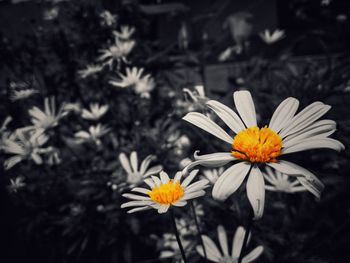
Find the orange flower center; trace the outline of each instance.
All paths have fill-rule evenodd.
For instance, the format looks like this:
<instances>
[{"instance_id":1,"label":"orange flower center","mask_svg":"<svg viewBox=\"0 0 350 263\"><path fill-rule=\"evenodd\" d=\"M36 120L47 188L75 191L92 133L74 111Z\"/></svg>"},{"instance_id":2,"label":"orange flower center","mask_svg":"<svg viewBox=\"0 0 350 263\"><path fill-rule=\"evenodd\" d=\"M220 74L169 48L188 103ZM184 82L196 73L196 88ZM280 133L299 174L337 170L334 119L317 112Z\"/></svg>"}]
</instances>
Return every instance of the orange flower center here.
<instances>
[{"instance_id":1,"label":"orange flower center","mask_svg":"<svg viewBox=\"0 0 350 263\"><path fill-rule=\"evenodd\" d=\"M256 126L254 126L239 132L234 138L232 145L232 154L235 158L240 159L254 163L276 162L276 158L281 155L282 143L282 138L274 131L267 127L260 128Z\"/></svg>"},{"instance_id":2,"label":"orange flower center","mask_svg":"<svg viewBox=\"0 0 350 263\"><path fill-rule=\"evenodd\" d=\"M160 204L172 204L178 201L184 194L184 190L182 186L181 186L179 182L173 182L171 179L168 183L164 184L162 184L158 187L154 187L148 194L153 201Z\"/></svg>"}]
</instances>

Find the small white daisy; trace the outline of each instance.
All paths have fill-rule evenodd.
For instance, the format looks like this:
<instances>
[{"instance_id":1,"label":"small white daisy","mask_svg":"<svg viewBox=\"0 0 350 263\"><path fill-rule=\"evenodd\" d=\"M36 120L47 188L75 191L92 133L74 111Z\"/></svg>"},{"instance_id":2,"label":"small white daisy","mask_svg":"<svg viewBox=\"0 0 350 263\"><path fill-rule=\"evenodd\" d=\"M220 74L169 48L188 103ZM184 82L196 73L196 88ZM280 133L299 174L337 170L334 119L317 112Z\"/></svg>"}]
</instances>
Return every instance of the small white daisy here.
<instances>
[{"instance_id":1,"label":"small white daisy","mask_svg":"<svg viewBox=\"0 0 350 263\"><path fill-rule=\"evenodd\" d=\"M31 117L31 121L34 126L38 128L47 129L57 126L58 122L60 119L68 114L68 112L64 111L64 110L63 106L59 107L58 111L57 112L56 107L55 98L53 97L49 98L45 98L44 103L44 111L35 106L31 109L28 112Z\"/></svg>"},{"instance_id":2,"label":"small white daisy","mask_svg":"<svg viewBox=\"0 0 350 263\"><path fill-rule=\"evenodd\" d=\"M97 126L90 126L88 131L80 131L75 133L74 136L76 140L77 143L92 142L96 143L96 145L101 145L101 137L102 137L107 134L110 130L110 129L103 125L99 124L95 125Z\"/></svg>"},{"instance_id":3,"label":"small white daisy","mask_svg":"<svg viewBox=\"0 0 350 263\"><path fill-rule=\"evenodd\" d=\"M101 22L102 26L107 26L109 27L115 24L117 19L117 15L113 15L112 13L107 10L104 10L104 11L100 13Z\"/></svg>"},{"instance_id":4,"label":"small white daisy","mask_svg":"<svg viewBox=\"0 0 350 263\"><path fill-rule=\"evenodd\" d=\"M123 41L128 40L129 40L134 33L135 32L135 28L127 25L125 26L121 26L121 27L120 31L113 31L114 36L118 39Z\"/></svg>"},{"instance_id":5,"label":"small white daisy","mask_svg":"<svg viewBox=\"0 0 350 263\"><path fill-rule=\"evenodd\" d=\"M232 242L232 248L230 253L229 250L229 245L226 231L223 226L219 225L217 229L218 237L219 242L221 250L217 247L214 241L209 237L205 235L202 236L203 241L207 256L208 259L213 262L224 263L237 263L243 246L245 233L245 229L241 226L238 227L234 235ZM249 253L242 258L242 263L248 263L253 261L257 259L262 253L264 249L263 246L258 246ZM197 246L196 248L198 253L204 258L204 254L202 246Z\"/></svg>"},{"instance_id":6,"label":"small white daisy","mask_svg":"<svg viewBox=\"0 0 350 263\"><path fill-rule=\"evenodd\" d=\"M146 99L150 98L150 92L154 89L156 84L155 83L154 79L152 78L150 74L147 74L138 81L134 86L134 90L136 94L139 94L141 98L146 98Z\"/></svg>"},{"instance_id":7,"label":"small white daisy","mask_svg":"<svg viewBox=\"0 0 350 263\"><path fill-rule=\"evenodd\" d=\"M88 106L90 106L90 110L84 109L82 111L81 117L88 120L94 120L94 121L98 120L108 111L109 107L108 105L100 105L97 103L92 103Z\"/></svg>"},{"instance_id":8,"label":"small white daisy","mask_svg":"<svg viewBox=\"0 0 350 263\"><path fill-rule=\"evenodd\" d=\"M277 29L272 32L269 32L271 31L267 29L264 31L259 33L259 35L264 42L269 45L279 41L280 40L285 37L285 33L284 30L281 30Z\"/></svg>"},{"instance_id":9,"label":"small white daisy","mask_svg":"<svg viewBox=\"0 0 350 263\"><path fill-rule=\"evenodd\" d=\"M17 130L7 138L3 138L2 143L2 148L5 153L11 154L15 155L6 160L4 163L5 169L7 170L11 168L18 163L24 160L31 159L37 164L42 164L43 162L42 157L39 155L46 152L46 148L41 147L47 142L49 138L44 134L42 129L35 130L26 128L17 129Z\"/></svg>"},{"instance_id":10,"label":"small white daisy","mask_svg":"<svg viewBox=\"0 0 350 263\"><path fill-rule=\"evenodd\" d=\"M17 90L13 90L11 95L10 96L11 101L16 101L26 99L34 95L35 94L39 93L39 91L35 89L33 89L27 88L29 89Z\"/></svg>"},{"instance_id":11,"label":"small white daisy","mask_svg":"<svg viewBox=\"0 0 350 263\"><path fill-rule=\"evenodd\" d=\"M99 72L103 69L103 66L99 65L90 64L85 67L87 68L78 71L78 75L82 78L86 78L92 75L94 75Z\"/></svg>"},{"instance_id":12,"label":"small white daisy","mask_svg":"<svg viewBox=\"0 0 350 263\"><path fill-rule=\"evenodd\" d=\"M24 181L24 177L20 176L19 176L14 179L10 179L10 186L9 184L8 189L12 192L17 193L18 191L19 190L25 187L26 185L26 183Z\"/></svg>"},{"instance_id":13,"label":"small white daisy","mask_svg":"<svg viewBox=\"0 0 350 263\"><path fill-rule=\"evenodd\" d=\"M126 172L127 174L127 180L126 180L128 184L136 185L144 181L143 180L143 179L151 175L157 174L162 170L162 166L158 165L150 167L150 163L157 158L153 155L148 155L141 163L140 168L139 165L137 152L133 151L130 155L129 159L124 152L119 154L119 159L120 163Z\"/></svg>"},{"instance_id":14,"label":"small white daisy","mask_svg":"<svg viewBox=\"0 0 350 263\"><path fill-rule=\"evenodd\" d=\"M326 148L339 151L345 148L341 142L328 137L336 130L336 123L331 120L318 120L330 110L331 106L316 101L295 115L299 105L299 100L291 97L286 99L278 106L273 115L268 126L258 128L254 102L249 91L238 91L233 94L234 102L239 115L225 105L217 101L211 100L206 103L232 131L235 135L231 136L213 121L203 114L195 112L188 113L183 119L221 139L230 146L226 151L199 156L197 151L194 155L196 161L185 168L184 173L189 169L197 165L219 167L233 161L239 162L226 169L214 185L212 194L215 199L225 200L238 189L249 174L246 186L248 198L252 206L256 219L263 216L265 196L265 181L258 164L264 164L282 173L296 177L306 189L319 198L324 186L322 182L311 172L293 163L279 159L282 155L314 149Z\"/></svg>"},{"instance_id":15,"label":"small white daisy","mask_svg":"<svg viewBox=\"0 0 350 263\"><path fill-rule=\"evenodd\" d=\"M160 213L166 213L171 206L176 206L181 207L186 205L188 200L194 199L206 194L204 190L207 186L208 182L207 180L200 180L191 184L191 183L198 173L198 170L193 170L181 183L182 177L182 172L177 172L174 179L170 179L167 173L163 171L160 173L160 177L155 176L151 176L151 178L146 178L144 181L151 189L141 188L133 188L131 191L139 193L140 194L123 194L124 197L132 200L121 205L121 208L128 208L135 207L127 212L131 213L151 209L156 209Z\"/></svg>"},{"instance_id":16,"label":"small white daisy","mask_svg":"<svg viewBox=\"0 0 350 263\"><path fill-rule=\"evenodd\" d=\"M137 84L141 79L142 74L144 70L143 68L132 67L130 70L130 68L126 68L126 73L125 75L120 73L119 72L120 80L113 80L109 81L110 84L117 87L125 88L127 87L131 87Z\"/></svg>"},{"instance_id":17,"label":"small white daisy","mask_svg":"<svg viewBox=\"0 0 350 263\"><path fill-rule=\"evenodd\" d=\"M111 67L114 61L118 63L118 66L121 61L127 62L126 58L132 50L134 47L136 42L132 40L126 41L121 41L117 39L114 44L106 49L103 49L99 51L102 53L98 60L102 61L104 65L108 65Z\"/></svg>"},{"instance_id":18,"label":"small white daisy","mask_svg":"<svg viewBox=\"0 0 350 263\"><path fill-rule=\"evenodd\" d=\"M275 170L270 169L272 168L266 167L266 173L262 173L266 181L270 183L270 185L265 185L265 189L271 191L279 192L292 193L306 191L308 190L296 179L293 181L290 180L290 176L287 175Z\"/></svg>"}]
</instances>

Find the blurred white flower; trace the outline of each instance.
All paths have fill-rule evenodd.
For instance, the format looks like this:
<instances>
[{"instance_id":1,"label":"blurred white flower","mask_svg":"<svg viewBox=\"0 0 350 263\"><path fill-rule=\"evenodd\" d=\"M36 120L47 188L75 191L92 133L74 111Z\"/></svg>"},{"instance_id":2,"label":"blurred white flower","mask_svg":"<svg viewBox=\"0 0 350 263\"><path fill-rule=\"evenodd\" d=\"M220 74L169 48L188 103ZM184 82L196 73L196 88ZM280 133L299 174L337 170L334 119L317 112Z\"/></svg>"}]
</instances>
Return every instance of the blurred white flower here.
<instances>
[{"instance_id":1,"label":"blurred white flower","mask_svg":"<svg viewBox=\"0 0 350 263\"><path fill-rule=\"evenodd\" d=\"M218 60L222 62L226 61L234 57L232 56L236 54L241 54L243 50L241 45L236 45L234 46L229 47L219 54Z\"/></svg>"},{"instance_id":2,"label":"blurred white flower","mask_svg":"<svg viewBox=\"0 0 350 263\"><path fill-rule=\"evenodd\" d=\"M150 98L150 93L155 87L155 82L153 78L148 74L143 77L134 85L134 89L135 93L140 95L140 97L145 98Z\"/></svg>"},{"instance_id":3,"label":"blurred white flower","mask_svg":"<svg viewBox=\"0 0 350 263\"><path fill-rule=\"evenodd\" d=\"M132 67L130 70L130 68L126 68L126 73L125 75L120 73L119 72L120 80L113 80L109 81L110 84L117 87L125 88L127 87L131 87L137 84L141 79L142 74L144 70L143 68Z\"/></svg>"},{"instance_id":4,"label":"blurred white flower","mask_svg":"<svg viewBox=\"0 0 350 263\"><path fill-rule=\"evenodd\" d=\"M85 69L80 70L78 71L78 75L82 78L86 78L99 72L103 69L103 66L100 65L88 64Z\"/></svg>"},{"instance_id":5,"label":"blurred white flower","mask_svg":"<svg viewBox=\"0 0 350 263\"><path fill-rule=\"evenodd\" d=\"M121 27L120 31L113 31L114 36L119 40L126 41L124 40L129 40L135 31L135 28L130 26L126 26L122 26Z\"/></svg>"},{"instance_id":6,"label":"blurred white flower","mask_svg":"<svg viewBox=\"0 0 350 263\"><path fill-rule=\"evenodd\" d=\"M43 19L48 21L53 20L57 18L59 14L59 8L58 6L54 6L54 7L46 9L45 11L44 9L43 15Z\"/></svg>"},{"instance_id":7,"label":"blurred white flower","mask_svg":"<svg viewBox=\"0 0 350 263\"><path fill-rule=\"evenodd\" d=\"M202 236L203 241L207 256L210 261L222 263L237 263L242 249L245 234L245 230L243 227L239 226L236 231L232 241L232 249L229 253L229 245L226 231L223 226L219 225L217 229L218 234L218 238L221 250L216 246L214 241L209 237L205 235ZM258 246L249 253L242 258L242 263L248 263L253 261L259 257L262 253L264 249L263 246ZM204 258L204 254L202 246L197 246L196 248L198 253Z\"/></svg>"},{"instance_id":8,"label":"blurred white flower","mask_svg":"<svg viewBox=\"0 0 350 263\"><path fill-rule=\"evenodd\" d=\"M97 103L92 103L88 106L90 106L90 110L84 109L83 108L81 117L88 120L98 120L108 111L109 107L108 105L100 105Z\"/></svg>"},{"instance_id":9,"label":"blurred white flower","mask_svg":"<svg viewBox=\"0 0 350 263\"><path fill-rule=\"evenodd\" d=\"M304 191L308 191L307 190L304 186L303 187L297 179L294 179L294 181L288 180L291 178L288 175L272 169L268 167L266 167L266 173L263 173L264 178L272 185L265 185L265 189L267 190L279 192L292 193Z\"/></svg>"},{"instance_id":10,"label":"blurred white flower","mask_svg":"<svg viewBox=\"0 0 350 263\"><path fill-rule=\"evenodd\" d=\"M189 97L192 101L192 102L197 103L204 103L209 100L206 96L205 94L204 87L203 85L195 85L194 88L194 90L189 90L188 88L184 88L183 91L183 93Z\"/></svg>"},{"instance_id":11,"label":"blurred white flower","mask_svg":"<svg viewBox=\"0 0 350 263\"><path fill-rule=\"evenodd\" d=\"M47 160L47 164L50 165L56 165L61 163L61 158L60 158L58 149L57 149L53 147L48 147L47 152L46 150Z\"/></svg>"},{"instance_id":12,"label":"blurred white flower","mask_svg":"<svg viewBox=\"0 0 350 263\"><path fill-rule=\"evenodd\" d=\"M267 29L264 31L259 33L259 35L264 42L269 45L274 43L280 40L285 37L285 32L286 31L277 29L272 32L269 32L271 31Z\"/></svg>"},{"instance_id":13,"label":"blurred white flower","mask_svg":"<svg viewBox=\"0 0 350 263\"><path fill-rule=\"evenodd\" d=\"M5 169L7 170L11 168L18 163L24 160L33 160L37 164L42 164L43 160L40 154L47 152L47 148L40 148L48 141L48 137L44 134L42 129L34 130L31 128L22 128L18 129L7 138L3 138L2 143L2 148L5 153L11 154L15 155L6 160L4 163Z\"/></svg>"},{"instance_id":14,"label":"blurred white flower","mask_svg":"<svg viewBox=\"0 0 350 263\"><path fill-rule=\"evenodd\" d=\"M74 102L76 103L65 103L63 107L63 111L68 112L72 111L76 113L80 113L82 111L82 107L80 103L78 102Z\"/></svg>"},{"instance_id":15,"label":"blurred white flower","mask_svg":"<svg viewBox=\"0 0 350 263\"><path fill-rule=\"evenodd\" d=\"M139 194L134 194L130 193L121 195L124 197L133 200L122 204L120 208L133 208L127 212L130 213L151 209L156 209L159 214L166 213L171 206L182 207L186 205L188 200L194 199L205 195L204 189L207 187L208 181L204 179L192 183L198 172L198 170L194 170L182 181L183 176L181 171L176 173L173 179L170 179L167 173L163 171L160 172L159 176L152 176L143 180L151 188L149 189L136 187L130 191L135 192Z\"/></svg>"},{"instance_id":16,"label":"blurred white flower","mask_svg":"<svg viewBox=\"0 0 350 263\"><path fill-rule=\"evenodd\" d=\"M67 115L69 113L66 111L64 111L64 106L59 107L59 111L56 111L56 106L55 99L56 98L52 97L50 99L45 97L44 102L44 111L35 106L31 108L28 112L31 117L31 121L35 127L44 129L48 129L57 126L59 120L63 117Z\"/></svg>"},{"instance_id":17,"label":"blurred white flower","mask_svg":"<svg viewBox=\"0 0 350 263\"><path fill-rule=\"evenodd\" d=\"M117 15L113 15L112 13L107 10L104 11L100 13L101 23L104 26L109 26L109 27L115 24L117 19Z\"/></svg>"},{"instance_id":18,"label":"blurred white flower","mask_svg":"<svg viewBox=\"0 0 350 263\"><path fill-rule=\"evenodd\" d=\"M209 180L211 184L215 184L219 177L224 171L224 169L223 167L219 167L221 168L207 169L202 171L203 174L205 178Z\"/></svg>"},{"instance_id":19,"label":"blurred white flower","mask_svg":"<svg viewBox=\"0 0 350 263\"><path fill-rule=\"evenodd\" d=\"M10 186L9 184L8 189L12 192L17 193L18 191L19 190L25 187L26 185L26 183L24 181L24 177L20 176L19 176L14 179L10 179Z\"/></svg>"},{"instance_id":20,"label":"blurred white flower","mask_svg":"<svg viewBox=\"0 0 350 263\"><path fill-rule=\"evenodd\" d=\"M11 116L7 116L3 122L3 123L0 128L0 133L1 133L7 130L7 127L9 123L13 120Z\"/></svg>"},{"instance_id":21,"label":"blurred white flower","mask_svg":"<svg viewBox=\"0 0 350 263\"><path fill-rule=\"evenodd\" d=\"M331 1L332 0L321 0L321 4L320 2L321 6L326 6L330 5Z\"/></svg>"},{"instance_id":22,"label":"blurred white flower","mask_svg":"<svg viewBox=\"0 0 350 263\"><path fill-rule=\"evenodd\" d=\"M127 62L126 58L135 46L135 41L131 40L127 41L121 41L117 39L116 38L115 44L105 49L100 50L101 54L102 53L98 60L102 61L104 65L108 65L111 67L114 61L115 62L119 63L122 61Z\"/></svg>"},{"instance_id":23,"label":"blurred white flower","mask_svg":"<svg viewBox=\"0 0 350 263\"><path fill-rule=\"evenodd\" d=\"M100 139L110 131L110 129L100 124L95 125L97 126L90 126L88 131L80 131L75 133L74 136L76 140L77 143L92 142L96 143L97 145L101 145L101 141Z\"/></svg>"},{"instance_id":24,"label":"blurred white flower","mask_svg":"<svg viewBox=\"0 0 350 263\"><path fill-rule=\"evenodd\" d=\"M141 163L140 168L139 165L137 152L133 151L130 155L129 159L124 152L119 154L119 159L120 163L127 174L127 183L129 184L136 185L142 182L144 178L158 173L162 170L162 166L161 165L157 165L152 167L149 167L151 162L157 158L153 155L148 155Z\"/></svg>"},{"instance_id":25,"label":"blurred white flower","mask_svg":"<svg viewBox=\"0 0 350 263\"><path fill-rule=\"evenodd\" d=\"M10 96L11 101L13 101L22 100L30 97L34 95L35 94L39 93L39 91L35 89L33 89L27 88L29 89L17 90L13 90L11 95Z\"/></svg>"}]
</instances>

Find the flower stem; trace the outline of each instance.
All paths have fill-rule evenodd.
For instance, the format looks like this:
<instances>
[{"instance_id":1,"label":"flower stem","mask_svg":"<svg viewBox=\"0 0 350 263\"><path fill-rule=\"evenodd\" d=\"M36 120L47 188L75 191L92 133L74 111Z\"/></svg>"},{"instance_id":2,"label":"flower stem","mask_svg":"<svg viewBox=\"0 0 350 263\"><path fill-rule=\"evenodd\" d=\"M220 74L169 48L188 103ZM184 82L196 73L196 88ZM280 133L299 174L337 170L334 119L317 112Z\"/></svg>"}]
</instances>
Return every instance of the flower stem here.
<instances>
[{"instance_id":1,"label":"flower stem","mask_svg":"<svg viewBox=\"0 0 350 263\"><path fill-rule=\"evenodd\" d=\"M199 224L198 219L196 212L195 207L192 201L191 203L190 203L194 218L198 234L200 239L201 245L203 248L203 250L205 258L205 262L208 262L207 256L206 249L204 245L204 244L201 231Z\"/></svg>"},{"instance_id":2,"label":"flower stem","mask_svg":"<svg viewBox=\"0 0 350 263\"><path fill-rule=\"evenodd\" d=\"M250 210L247 223L245 229L245 234L244 238L240 255L238 261L238 263L241 263L243 258L244 254L246 254L247 245L249 234L250 233L253 222L254 213L250 208Z\"/></svg>"},{"instance_id":3,"label":"flower stem","mask_svg":"<svg viewBox=\"0 0 350 263\"><path fill-rule=\"evenodd\" d=\"M177 242L179 246L180 251L183 259L184 263L188 263L185 253L184 249L181 242L179 233L177 228L174 214L173 209L170 209L170 215L173 226L173 227Z\"/></svg>"}]
</instances>

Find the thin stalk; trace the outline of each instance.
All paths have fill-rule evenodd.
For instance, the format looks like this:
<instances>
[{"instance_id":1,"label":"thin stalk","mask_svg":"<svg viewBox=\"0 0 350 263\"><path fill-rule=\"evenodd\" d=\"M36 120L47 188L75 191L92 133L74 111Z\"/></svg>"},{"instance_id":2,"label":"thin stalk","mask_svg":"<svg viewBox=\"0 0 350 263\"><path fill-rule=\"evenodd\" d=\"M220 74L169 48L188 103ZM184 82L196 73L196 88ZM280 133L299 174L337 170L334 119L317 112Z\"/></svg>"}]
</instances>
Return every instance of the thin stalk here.
<instances>
[{"instance_id":1,"label":"thin stalk","mask_svg":"<svg viewBox=\"0 0 350 263\"><path fill-rule=\"evenodd\" d=\"M180 237L176 224L174 213L172 209L170 209L170 215L173 226L173 227L177 242L179 246L180 251L183 259L184 263L188 263L185 253L184 249L181 242Z\"/></svg>"},{"instance_id":2,"label":"thin stalk","mask_svg":"<svg viewBox=\"0 0 350 263\"><path fill-rule=\"evenodd\" d=\"M194 206L193 202L190 203L192 211L196 226L198 235L199 235L199 240L200 238L201 245L203 248L203 250L205 258L205 262L209 263L208 262L207 255L203 240L201 230L199 224L198 218L195 210L195 206Z\"/></svg>"},{"instance_id":3,"label":"thin stalk","mask_svg":"<svg viewBox=\"0 0 350 263\"><path fill-rule=\"evenodd\" d=\"M249 216L245 229L246 230L245 234L241 251L238 261L238 263L241 263L244 255L246 254L247 245L249 234L250 233L253 222L254 213L250 208Z\"/></svg>"}]
</instances>

